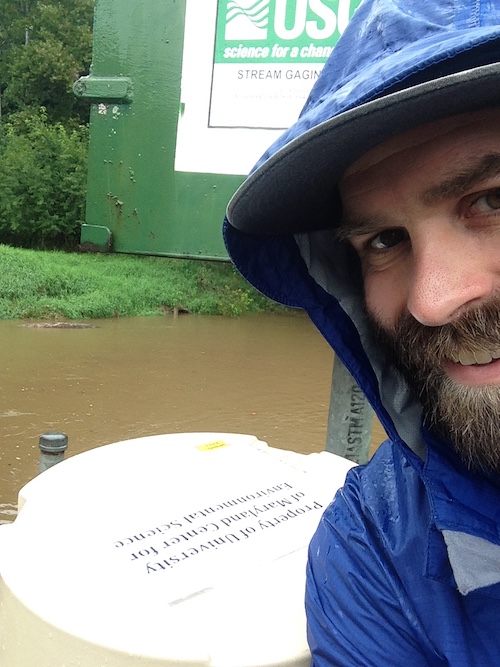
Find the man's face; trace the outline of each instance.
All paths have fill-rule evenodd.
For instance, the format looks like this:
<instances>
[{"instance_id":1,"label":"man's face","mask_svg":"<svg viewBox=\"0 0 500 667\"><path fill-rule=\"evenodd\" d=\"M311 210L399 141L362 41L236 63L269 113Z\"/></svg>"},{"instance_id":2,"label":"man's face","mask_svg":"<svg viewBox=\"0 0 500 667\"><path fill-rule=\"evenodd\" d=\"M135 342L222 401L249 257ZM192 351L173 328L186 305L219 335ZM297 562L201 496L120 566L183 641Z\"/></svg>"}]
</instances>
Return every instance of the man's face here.
<instances>
[{"instance_id":1,"label":"man's face","mask_svg":"<svg viewBox=\"0 0 500 667\"><path fill-rule=\"evenodd\" d=\"M427 414L439 431L450 437L468 465L500 471L500 110L495 109L451 118L424 126L387 141L364 155L347 170L340 185L344 211L344 231L361 258L367 309L381 333L382 342L396 355L397 363L420 396Z\"/></svg>"}]
</instances>

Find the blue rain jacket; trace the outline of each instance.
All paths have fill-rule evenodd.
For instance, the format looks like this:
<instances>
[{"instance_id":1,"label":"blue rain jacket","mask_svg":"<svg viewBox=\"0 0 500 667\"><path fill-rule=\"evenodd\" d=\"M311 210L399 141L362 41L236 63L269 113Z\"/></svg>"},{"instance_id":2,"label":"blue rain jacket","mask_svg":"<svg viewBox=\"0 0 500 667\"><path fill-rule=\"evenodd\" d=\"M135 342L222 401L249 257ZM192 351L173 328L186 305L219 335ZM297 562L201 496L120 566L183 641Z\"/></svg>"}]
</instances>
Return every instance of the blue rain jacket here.
<instances>
[{"instance_id":1,"label":"blue rain jacket","mask_svg":"<svg viewBox=\"0 0 500 667\"><path fill-rule=\"evenodd\" d=\"M331 229L278 236L253 235L240 232L226 221L223 231L229 254L240 272L260 291L283 304L304 309L366 394L389 437L368 464L352 469L323 517L310 546L306 598L309 641L315 666L419 667L423 666L482 667L500 665L500 490L500 481L492 476L469 473L453 453L449 443L436 441L422 426L421 407L397 372L386 364L364 320L362 284L355 254L334 239ZM263 161L314 124L380 94L382 89L435 64L432 55L441 60L469 50L471 63L476 63L477 45L491 40L499 52L500 10L493 1L463 2L456 0L422 3L411 0L367 0L361 5L338 46L313 89L301 119L264 156ZM383 63L377 62L382 42L395 53ZM482 27L481 12L489 13L490 26ZM379 15L390 16L385 33ZM419 38L431 39L418 52ZM359 36L359 49L352 49ZM359 72L369 70L364 79Z\"/></svg>"},{"instance_id":2,"label":"blue rain jacket","mask_svg":"<svg viewBox=\"0 0 500 667\"><path fill-rule=\"evenodd\" d=\"M500 635L495 631L500 619L500 480L468 472L453 454L448 444L435 441L421 426L420 406L414 402L400 378L390 378L391 369L375 370L362 344L370 345L339 302L311 277L314 253L305 264L304 238L241 237L230 225L225 230L234 260L254 285L283 303L304 308L366 393L389 437L368 464L350 470L345 484L326 511L310 546L306 592L308 637L315 667L339 666L406 667L427 666L478 667L500 665Z\"/></svg>"}]
</instances>

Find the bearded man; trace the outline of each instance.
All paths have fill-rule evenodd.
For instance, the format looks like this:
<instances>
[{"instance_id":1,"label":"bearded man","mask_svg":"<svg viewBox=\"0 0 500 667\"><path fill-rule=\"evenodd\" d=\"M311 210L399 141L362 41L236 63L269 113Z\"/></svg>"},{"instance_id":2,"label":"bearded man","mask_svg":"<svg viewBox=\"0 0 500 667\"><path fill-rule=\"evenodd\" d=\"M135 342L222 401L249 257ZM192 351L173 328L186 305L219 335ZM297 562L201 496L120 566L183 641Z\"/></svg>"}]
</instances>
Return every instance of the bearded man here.
<instances>
[{"instance_id":1,"label":"bearded man","mask_svg":"<svg viewBox=\"0 0 500 667\"><path fill-rule=\"evenodd\" d=\"M353 469L322 519L310 546L306 595L309 640L314 666L495 666L500 662L500 437L500 3L484 0L440 0L424 3L407 0L363 0L314 87L299 120L268 151L228 205L225 235L228 252L243 275L261 291L284 304L305 309L368 397L389 437L369 463Z\"/></svg>"}]
</instances>

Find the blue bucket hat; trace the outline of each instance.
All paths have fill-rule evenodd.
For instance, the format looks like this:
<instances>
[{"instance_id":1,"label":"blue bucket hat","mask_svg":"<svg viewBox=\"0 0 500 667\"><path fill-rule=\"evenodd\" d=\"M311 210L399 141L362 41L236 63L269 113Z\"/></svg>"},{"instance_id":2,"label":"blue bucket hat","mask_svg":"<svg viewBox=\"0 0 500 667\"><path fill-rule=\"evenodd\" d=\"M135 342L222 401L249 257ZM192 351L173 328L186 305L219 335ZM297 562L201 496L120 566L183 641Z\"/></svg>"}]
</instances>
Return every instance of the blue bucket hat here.
<instances>
[{"instance_id":1,"label":"blue bucket hat","mask_svg":"<svg viewBox=\"0 0 500 667\"><path fill-rule=\"evenodd\" d=\"M368 150L391 137L422 124L454 115L500 105L500 3L496 0L438 0L423 2L412 0L365 0L358 8L332 53L313 89L298 121L271 146L230 201L226 218L232 226L245 233L265 235L306 232L336 226L341 214L341 204L337 184L347 167Z\"/></svg>"}]
</instances>

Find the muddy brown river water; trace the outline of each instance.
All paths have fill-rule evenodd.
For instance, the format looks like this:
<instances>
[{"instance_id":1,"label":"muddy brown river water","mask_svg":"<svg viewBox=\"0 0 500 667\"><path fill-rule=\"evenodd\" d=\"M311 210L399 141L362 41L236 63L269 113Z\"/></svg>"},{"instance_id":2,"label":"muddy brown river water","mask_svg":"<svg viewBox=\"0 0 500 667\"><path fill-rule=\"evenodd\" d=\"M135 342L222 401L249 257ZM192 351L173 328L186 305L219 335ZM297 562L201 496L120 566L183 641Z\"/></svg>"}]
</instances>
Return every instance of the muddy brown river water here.
<instances>
[{"instance_id":1,"label":"muddy brown river water","mask_svg":"<svg viewBox=\"0 0 500 667\"><path fill-rule=\"evenodd\" d=\"M304 315L282 316L266 314L232 319L190 315L84 321L89 328L48 328L28 326L26 321L0 321L0 366L2 373L0 388L0 522L12 520L15 516L17 493L24 484L38 473L38 436L45 431L64 431L69 437L68 456L105 444L125 439L168 432L201 431L236 432L254 434L272 446L307 453L324 450L333 358L331 350ZM373 448L383 440L383 431L375 424L372 440Z\"/></svg>"}]
</instances>

